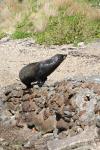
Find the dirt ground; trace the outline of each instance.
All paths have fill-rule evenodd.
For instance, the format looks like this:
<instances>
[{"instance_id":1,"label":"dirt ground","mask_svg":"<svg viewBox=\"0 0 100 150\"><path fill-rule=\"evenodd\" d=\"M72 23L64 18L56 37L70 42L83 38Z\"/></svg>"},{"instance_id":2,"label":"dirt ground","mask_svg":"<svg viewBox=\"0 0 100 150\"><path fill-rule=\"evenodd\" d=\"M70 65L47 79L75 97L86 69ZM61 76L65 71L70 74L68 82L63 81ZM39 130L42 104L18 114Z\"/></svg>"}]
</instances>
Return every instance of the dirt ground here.
<instances>
[{"instance_id":1,"label":"dirt ground","mask_svg":"<svg viewBox=\"0 0 100 150\"><path fill-rule=\"evenodd\" d=\"M96 42L85 45L82 43L77 47L72 46L74 45L69 45L55 46L47 47L36 45L32 39L16 40L10 40L9 38L5 38L5 39L0 40L0 86L3 86L11 84L16 82L20 82L18 76L19 70L26 64L37 61L44 60L58 53L61 53L68 54L68 56L64 62L49 76L47 83L51 83L62 80L65 78L76 76L84 76L99 75L100 73L100 58L99 60L100 54L100 41Z\"/></svg>"}]
</instances>

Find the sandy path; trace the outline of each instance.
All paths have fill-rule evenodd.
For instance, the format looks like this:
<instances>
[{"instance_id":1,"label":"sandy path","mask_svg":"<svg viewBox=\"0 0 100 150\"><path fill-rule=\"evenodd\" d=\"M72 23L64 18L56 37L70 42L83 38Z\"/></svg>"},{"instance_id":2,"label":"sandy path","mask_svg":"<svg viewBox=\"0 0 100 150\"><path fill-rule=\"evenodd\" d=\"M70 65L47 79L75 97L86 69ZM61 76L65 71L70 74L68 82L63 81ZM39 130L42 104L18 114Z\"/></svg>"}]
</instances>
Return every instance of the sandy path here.
<instances>
[{"instance_id":1,"label":"sandy path","mask_svg":"<svg viewBox=\"0 0 100 150\"><path fill-rule=\"evenodd\" d=\"M71 51L75 51L80 53L84 53L90 56L93 55L97 56L98 58L100 55L100 42L92 43L87 45L82 48L74 48L70 45L56 46L54 46L50 48L45 48L45 47L34 44L34 43L31 39L17 40L10 40L6 41L4 38L1 42L0 40L0 86L3 86L17 82L20 82L18 76L19 71L24 65L29 63L46 59L58 53L67 53ZM83 57L68 55L67 59L57 68L55 72L52 73L49 77L47 82L53 82L62 80L67 77L78 76L79 76L100 75L100 60L93 57Z\"/></svg>"}]
</instances>

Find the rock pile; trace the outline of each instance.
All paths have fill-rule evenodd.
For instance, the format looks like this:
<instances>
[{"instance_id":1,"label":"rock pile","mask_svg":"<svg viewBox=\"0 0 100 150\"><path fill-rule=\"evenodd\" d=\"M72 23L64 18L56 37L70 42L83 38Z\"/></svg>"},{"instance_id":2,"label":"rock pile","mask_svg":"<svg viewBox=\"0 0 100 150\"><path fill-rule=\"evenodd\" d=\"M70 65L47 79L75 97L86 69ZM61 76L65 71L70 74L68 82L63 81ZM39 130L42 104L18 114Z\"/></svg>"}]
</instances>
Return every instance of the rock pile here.
<instances>
[{"instance_id":1,"label":"rock pile","mask_svg":"<svg viewBox=\"0 0 100 150\"><path fill-rule=\"evenodd\" d=\"M96 83L82 81L70 80L63 80L65 81L55 83L54 85L49 86L45 86L41 88L35 86L31 90L26 90L19 85L15 85L6 87L0 99L0 124L7 129L9 127L17 128L17 130L21 130L26 132L26 128L32 135L30 138L26 137L27 141L25 143L21 143L20 149L25 149L30 148L38 150L40 149L47 150L45 149L54 150L60 150L69 149L67 150L75 149L80 150L83 145L83 149L95 149L95 146L99 150L100 126L100 84ZM4 147L2 145L2 150ZM74 140L77 139L77 141Z\"/></svg>"}]
</instances>

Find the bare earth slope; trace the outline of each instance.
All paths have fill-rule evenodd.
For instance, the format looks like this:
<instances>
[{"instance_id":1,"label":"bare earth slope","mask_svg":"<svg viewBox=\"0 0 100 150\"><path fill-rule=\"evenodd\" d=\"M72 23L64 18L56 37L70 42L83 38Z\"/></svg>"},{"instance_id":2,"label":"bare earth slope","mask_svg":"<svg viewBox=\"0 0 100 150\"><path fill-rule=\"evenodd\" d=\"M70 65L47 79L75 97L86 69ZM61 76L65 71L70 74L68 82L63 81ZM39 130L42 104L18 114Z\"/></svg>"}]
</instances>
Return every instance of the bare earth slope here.
<instances>
[{"instance_id":1,"label":"bare earth slope","mask_svg":"<svg viewBox=\"0 0 100 150\"><path fill-rule=\"evenodd\" d=\"M19 71L24 65L29 63L46 59L58 53L63 53L68 54L68 56L64 62L58 67L54 73L50 75L47 82L50 83L62 80L67 77L80 76L84 76L99 75L100 73L100 58L99 60L100 54L100 42L96 42L86 45L85 45L82 43L80 43L78 48L71 45L53 46L47 48L43 46L36 45L32 39L16 40L10 40L9 38L5 38L1 40L0 41L0 86L3 86L11 84L16 82L20 82L18 76Z\"/></svg>"}]
</instances>

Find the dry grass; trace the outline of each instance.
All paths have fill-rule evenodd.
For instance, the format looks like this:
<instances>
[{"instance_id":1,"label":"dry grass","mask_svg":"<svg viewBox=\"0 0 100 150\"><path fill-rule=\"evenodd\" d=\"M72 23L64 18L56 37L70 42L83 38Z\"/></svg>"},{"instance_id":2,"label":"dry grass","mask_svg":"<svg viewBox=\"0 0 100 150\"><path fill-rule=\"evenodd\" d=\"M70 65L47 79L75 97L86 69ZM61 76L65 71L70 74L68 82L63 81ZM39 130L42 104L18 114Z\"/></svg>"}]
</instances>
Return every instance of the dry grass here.
<instances>
[{"instance_id":1,"label":"dry grass","mask_svg":"<svg viewBox=\"0 0 100 150\"><path fill-rule=\"evenodd\" d=\"M66 9L67 15L71 16L69 15L75 15L77 13L81 13L81 14L86 16L87 17L91 19L100 19L100 10L96 8L92 8L89 4L87 6L87 3L83 2L85 3L80 3L74 0L55 0L54 3L56 6L56 7L59 6L57 7L65 6L66 4L67 8L67 11Z\"/></svg>"},{"instance_id":2,"label":"dry grass","mask_svg":"<svg viewBox=\"0 0 100 150\"><path fill-rule=\"evenodd\" d=\"M45 30L45 26L46 27L50 16L56 16L58 11L58 7L55 5L54 4L52 0L50 1L48 1L44 0L44 4L42 1L42 7L38 9L38 10L34 17L33 16L34 20L34 23L35 31L41 32L41 31Z\"/></svg>"},{"instance_id":3,"label":"dry grass","mask_svg":"<svg viewBox=\"0 0 100 150\"><path fill-rule=\"evenodd\" d=\"M77 0L49 0L51 1L43 0L38 0L37 7L36 5L37 12L30 13L32 12L32 5L31 7L32 1L30 0L25 0L21 3L18 2L18 0L2 0L0 4L0 29L5 32L6 31L13 32L17 23L21 21L24 16L29 14L30 15L29 20L33 22L35 29L35 31L41 31L45 30L46 26L47 26L48 22L50 16L57 16L59 8L62 6L66 6L66 12L65 10L66 16L76 15L74 14L80 13L90 19L100 19L100 10L93 8L85 3L78 3Z\"/></svg>"},{"instance_id":4,"label":"dry grass","mask_svg":"<svg viewBox=\"0 0 100 150\"><path fill-rule=\"evenodd\" d=\"M28 14L29 14L29 10L31 10L30 3L29 4L28 0L26 0L22 3L19 3L18 0L3 0L5 1L1 1L0 6L0 29L4 32L13 32L13 30L14 30L17 23L22 19L23 15Z\"/></svg>"},{"instance_id":5,"label":"dry grass","mask_svg":"<svg viewBox=\"0 0 100 150\"><path fill-rule=\"evenodd\" d=\"M75 15L78 13L79 13L85 16L89 19L95 20L100 19L100 10L96 8L92 8L91 6L86 4L87 3L81 3L83 4L76 2L78 1L72 0L54 0L48 1L44 0L42 3L41 7L38 10L36 14L33 18L35 19L33 19L34 23L36 32L37 31L43 31L45 28L48 22L50 16L56 16L58 13L59 8L64 6L65 7L66 5L66 12L65 10L66 16L70 16Z\"/></svg>"}]
</instances>

